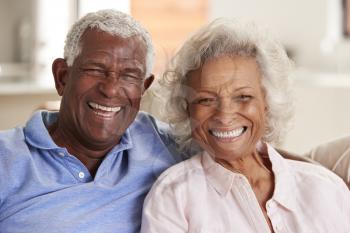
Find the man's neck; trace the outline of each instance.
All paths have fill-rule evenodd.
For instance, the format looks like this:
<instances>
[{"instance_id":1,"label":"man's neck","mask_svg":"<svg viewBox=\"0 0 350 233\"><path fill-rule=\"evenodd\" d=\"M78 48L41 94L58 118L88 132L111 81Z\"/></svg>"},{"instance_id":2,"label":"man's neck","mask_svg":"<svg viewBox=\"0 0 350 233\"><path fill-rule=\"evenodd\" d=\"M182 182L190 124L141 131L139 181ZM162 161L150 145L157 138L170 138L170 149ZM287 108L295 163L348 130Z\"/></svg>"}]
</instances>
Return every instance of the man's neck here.
<instances>
[{"instance_id":1,"label":"man's neck","mask_svg":"<svg viewBox=\"0 0 350 233\"><path fill-rule=\"evenodd\" d=\"M109 148L95 147L99 149L89 149L93 147L91 145L88 147L86 146L72 134L69 130L64 130L64 127L60 127L58 122L48 126L48 131L53 140L58 147L66 148L69 153L79 159L86 167L89 171L92 177L94 177L100 164L101 164L103 160L106 155L112 148L108 147Z\"/></svg>"}]
</instances>

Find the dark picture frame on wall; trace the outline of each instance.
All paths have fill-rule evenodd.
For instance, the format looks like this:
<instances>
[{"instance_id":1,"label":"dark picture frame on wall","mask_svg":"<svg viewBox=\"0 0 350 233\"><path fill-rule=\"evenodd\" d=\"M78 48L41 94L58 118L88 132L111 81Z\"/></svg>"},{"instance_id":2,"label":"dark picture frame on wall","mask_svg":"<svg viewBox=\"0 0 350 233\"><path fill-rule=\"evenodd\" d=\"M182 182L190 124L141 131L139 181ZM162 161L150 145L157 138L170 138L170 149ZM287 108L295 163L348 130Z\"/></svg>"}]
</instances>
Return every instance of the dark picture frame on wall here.
<instances>
[{"instance_id":1,"label":"dark picture frame on wall","mask_svg":"<svg viewBox=\"0 0 350 233\"><path fill-rule=\"evenodd\" d=\"M350 0L343 0L342 3L342 9L343 15L342 19L343 23L343 33L345 37L350 37Z\"/></svg>"}]
</instances>

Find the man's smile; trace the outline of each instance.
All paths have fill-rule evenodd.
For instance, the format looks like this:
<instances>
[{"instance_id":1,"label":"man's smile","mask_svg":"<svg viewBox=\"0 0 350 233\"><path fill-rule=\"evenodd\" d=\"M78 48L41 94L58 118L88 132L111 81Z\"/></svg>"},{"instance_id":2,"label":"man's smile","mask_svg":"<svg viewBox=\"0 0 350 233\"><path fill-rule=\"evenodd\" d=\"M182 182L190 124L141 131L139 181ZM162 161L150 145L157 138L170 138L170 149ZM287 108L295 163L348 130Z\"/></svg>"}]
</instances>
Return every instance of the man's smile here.
<instances>
[{"instance_id":1,"label":"man's smile","mask_svg":"<svg viewBox=\"0 0 350 233\"><path fill-rule=\"evenodd\" d=\"M121 107L119 106L106 106L99 104L98 104L94 102L88 102L89 107L95 111L93 112L99 116L105 117L109 118L112 117L121 110Z\"/></svg>"}]
</instances>

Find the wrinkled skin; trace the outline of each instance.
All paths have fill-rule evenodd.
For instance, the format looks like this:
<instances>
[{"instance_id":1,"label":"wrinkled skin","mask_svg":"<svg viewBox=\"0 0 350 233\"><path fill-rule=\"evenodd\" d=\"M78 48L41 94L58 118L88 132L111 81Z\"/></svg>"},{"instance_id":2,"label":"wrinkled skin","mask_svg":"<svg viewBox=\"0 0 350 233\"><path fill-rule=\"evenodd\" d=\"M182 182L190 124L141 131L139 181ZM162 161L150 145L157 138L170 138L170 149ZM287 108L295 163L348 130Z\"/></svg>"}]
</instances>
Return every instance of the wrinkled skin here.
<instances>
[{"instance_id":1,"label":"wrinkled skin","mask_svg":"<svg viewBox=\"0 0 350 233\"><path fill-rule=\"evenodd\" d=\"M254 58L238 57L221 57L207 61L200 69L191 73L187 84L189 88L187 98L189 105L189 112L193 137L208 151L215 155L216 158L221 158L227 160L235 160L246 156L252 154L255 150L256 145L262 136L265 126L265 120L266 106L264 97L264 93L261 86L261 74L258 66Z\"/></svg>"},{"instance_id":2,"label":"wrinkled skin","mask_svg":"<svg viewBox=\"0 0 350 233\"><path fill-rule=\"evenodd\" d=\"M62 97L58 121L48 129L57 145L67 148L69 152L77 157L94 173L102 159L108 151L118 144L124 132L134 120L139 109L141 97L144 92L151 84L153 80L153 76L146 78L146 48L144 43L139 37L124 38L113 36L104 32L88 29L83 35L80 42L81 52L70 68L64 59L56 59L53 64L53 71L57 92Z\"/></svg>"}]
</instances>

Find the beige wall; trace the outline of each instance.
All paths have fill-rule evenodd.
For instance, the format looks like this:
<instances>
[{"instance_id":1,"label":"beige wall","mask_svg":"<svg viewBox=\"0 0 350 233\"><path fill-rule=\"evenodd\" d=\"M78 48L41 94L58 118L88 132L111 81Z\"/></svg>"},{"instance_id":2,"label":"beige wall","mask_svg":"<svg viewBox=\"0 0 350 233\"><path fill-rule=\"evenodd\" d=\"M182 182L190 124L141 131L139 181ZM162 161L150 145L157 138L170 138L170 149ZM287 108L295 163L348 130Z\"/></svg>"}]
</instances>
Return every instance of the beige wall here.
<instances>
[{"instance_id":1,"label":"beige wall","mask_svg":"<svg viewBox=\"0 0 350 233\"><path fill-rule=\"evenodd\" d=\"M294 126L289 133L284 144L284 148L295 152L302 153L307 151L311 148L321 143L349 133L350 135L350 75L344 75L347 77L339 77L339 75L333 74L324 75L310 75L314 77L302 77L295 82L296 108Z\"/></svg>"},{"instance_id":2,"label":"beige wall","mask_svg":"<svg viewBox=\"0 0 350 233\"><path fill-rule=\"evenodd\" d=\"M11 128L19 125L23 125L32 113L36 109L46 101L55 100L59 99L58 95L54 92L50 93L32 94L31 93L25 94L0 95L0 107L1 111L0 118L0 130Z\"/></svg>"}]
</instances>

